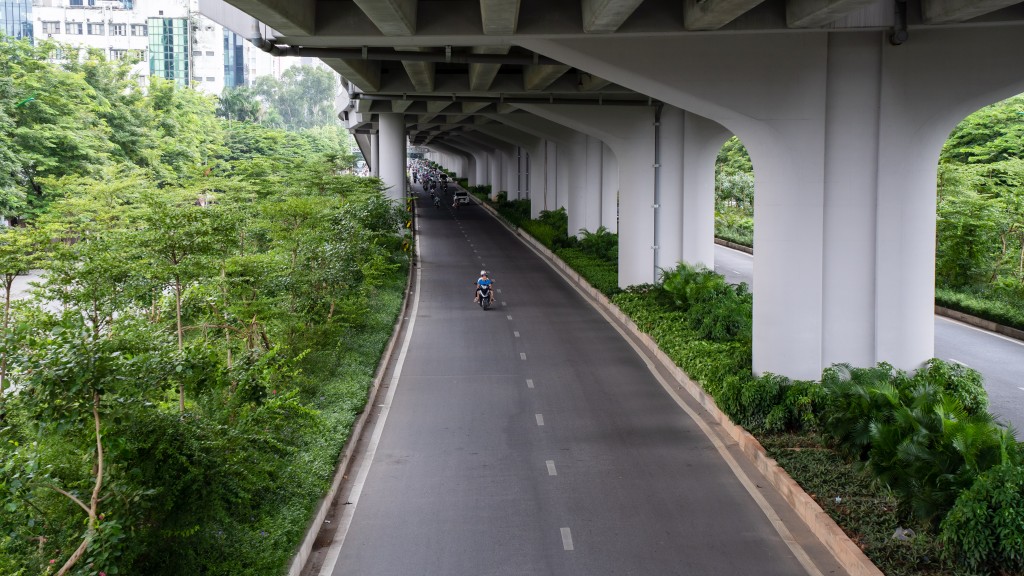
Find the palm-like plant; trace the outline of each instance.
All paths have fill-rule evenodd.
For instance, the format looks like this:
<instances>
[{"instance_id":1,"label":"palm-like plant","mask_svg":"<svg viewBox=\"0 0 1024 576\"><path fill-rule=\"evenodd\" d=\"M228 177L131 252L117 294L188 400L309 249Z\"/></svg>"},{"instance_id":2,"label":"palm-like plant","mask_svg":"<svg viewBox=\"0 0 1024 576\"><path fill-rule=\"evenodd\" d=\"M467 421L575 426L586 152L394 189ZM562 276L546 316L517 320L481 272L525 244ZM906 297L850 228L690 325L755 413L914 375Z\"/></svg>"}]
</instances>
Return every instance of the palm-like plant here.
<instances>
[{"instance_id":1,"label":"palm-like plant","mask_svg":"<svg viewBox=\"0 0 1024 576\"><path fill-rule=\"evenodd\" d=\"M1019 461L1013 432L999 424L986 412L969 412L958 398L931 383L910 378L885 363L873 369L855 369L845 365L837 365L827 369L822 380L829 398L827 422L827 431L837 443L840 450L870 468L878 480L894 492L905 512L921 521L937 525L965 489L969 488L979 474L998 464Z\"/></svg>"}]
</instances>

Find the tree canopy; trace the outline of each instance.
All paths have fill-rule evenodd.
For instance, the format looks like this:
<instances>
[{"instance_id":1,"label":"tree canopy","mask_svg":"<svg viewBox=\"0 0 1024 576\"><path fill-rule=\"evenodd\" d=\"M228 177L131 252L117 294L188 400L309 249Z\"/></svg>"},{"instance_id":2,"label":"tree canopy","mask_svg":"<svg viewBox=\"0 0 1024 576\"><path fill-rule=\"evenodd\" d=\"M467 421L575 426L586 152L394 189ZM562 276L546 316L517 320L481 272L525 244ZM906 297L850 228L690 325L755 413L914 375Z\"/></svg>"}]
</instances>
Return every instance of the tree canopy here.
<instances>
[{"instance_id":1,"label":"tree canopy","mask_svg":"<svg viewBox=\"0 0 1024 576\"><path fill-rule=\"evenodd\" d=\"M324 108L308 103L287 113L308 125L291 131L258 124L251 107L214 98L154 78L145 91L133 83L126 67L93 54L78 62L50 62L57 45L0 40L0 212L15 225L0 228L0 261L5 287L0 363L0 574L279 574L307 525L309 511L324 489L397 314L404 284L403 212L384 197L381 180L352 176L351 138L335 123L319 122ZM11 302L12 279L33 269L45 270L33 299ZM295 72L308 89L324 91L324 75ZM230 121L217 115L233 109Z\"/></svg>"}]
</instances>

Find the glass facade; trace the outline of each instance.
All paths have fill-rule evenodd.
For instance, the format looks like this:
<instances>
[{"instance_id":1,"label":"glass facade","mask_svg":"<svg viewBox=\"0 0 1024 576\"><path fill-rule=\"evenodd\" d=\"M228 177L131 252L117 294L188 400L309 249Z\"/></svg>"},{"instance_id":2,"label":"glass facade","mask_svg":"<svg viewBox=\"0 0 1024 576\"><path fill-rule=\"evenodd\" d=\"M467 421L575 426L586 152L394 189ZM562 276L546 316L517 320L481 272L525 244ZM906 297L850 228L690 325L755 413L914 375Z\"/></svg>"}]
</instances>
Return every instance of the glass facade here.
<instances>
[{"instance_id":1,"label":"glass facade","mask_svg":"<svg viewBox=\"0 0 1024 576\"><path fill-rule=\"evenodd\" d=\"M243 40L240 36L225 28L224 33L224 84L226 88L246 85L246 66L244 52L244 45Z\"/></svg>"},{"instance_id":2,"label":"glass facade","mask_svg":"<svg viewBox=\"0 0 1024 576\"><path fill-rule=\"evenodd\" d=\"M0 31L5 35L19 39L24 38L33 39L33 28L31 14L32 3L31 0L0 0Z\"/></svg>"},{"instance_id":3,"label":"glass facade","mask_svg":"<svg viewBox=\"0 0 1024 576\"><path fill-rule=\"evenodd\" d=\"M152 77L159 77L174 81L180 87L188 86L190 82L190 47L191 43L189 21L185 18L148 18L147 24L149 51L150 73Z\"/></svg>"}]
</instances>

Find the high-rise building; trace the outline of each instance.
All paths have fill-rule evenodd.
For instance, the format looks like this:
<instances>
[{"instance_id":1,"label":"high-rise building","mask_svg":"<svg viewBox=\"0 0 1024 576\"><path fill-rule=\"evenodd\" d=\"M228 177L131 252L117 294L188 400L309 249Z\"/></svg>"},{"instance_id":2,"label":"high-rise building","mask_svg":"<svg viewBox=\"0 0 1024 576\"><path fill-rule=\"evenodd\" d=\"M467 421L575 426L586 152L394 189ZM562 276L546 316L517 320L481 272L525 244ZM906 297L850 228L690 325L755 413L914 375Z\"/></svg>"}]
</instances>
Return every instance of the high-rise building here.
<instances>
[{"instance_id":1,"label":"high-rise building","mask_svg":"<svg viewBox=\"0 0 1024 576\"><path fill-rule=\"evenodd\" d=\"M4 35L18 39L27 38L31 39L33 35L32 10L32 4L31 0L0 0L0 31Z\"/></svg>"},{"instance_id":2,"label":"high-rise building","mask_svg":"<svg viewBox=\"0 0 1024 576\"><path fill-rule=\"evenodd\" d=\"M252 77L248 64L252 53L258 53L268 60L273 58L256 49L232 32L199 14L197 0L34 0L31 4L34 13L26 19L38 39L47 38L80 48L102 50L110 60L128 58L138 62L135 72L141 83L146 84L150 76L165 78L181 86L190 86L211 94L220 94L226 86L246 85ZM0 6L19 2L0 0ZM28 5L30 0L19 0Z\"/></svg>"},{"instance_id":3,"label":"high-rise building","mask_svg":"<svg viewBox=\"0 0 1024 576\"><path fill-rule=\"evenodd\" d=\"M246 85L247 81L247 68L245 55L247 44L239 35L225 28L223 31L224 45L224 85L231 88Z\"/></svg>"},{"instance_id":4,"label":"high-rise building","mask_svg":"<svg viewBox=\"0 0 1024 576\"><path fill-rule=\"evenodd\" d=\"M191 69L192 37L188 18L149 17L147 21L150 73L151 77L159 77L173 81L180 87L190 86L192 80Z\"/></svg>"}]
</instances>

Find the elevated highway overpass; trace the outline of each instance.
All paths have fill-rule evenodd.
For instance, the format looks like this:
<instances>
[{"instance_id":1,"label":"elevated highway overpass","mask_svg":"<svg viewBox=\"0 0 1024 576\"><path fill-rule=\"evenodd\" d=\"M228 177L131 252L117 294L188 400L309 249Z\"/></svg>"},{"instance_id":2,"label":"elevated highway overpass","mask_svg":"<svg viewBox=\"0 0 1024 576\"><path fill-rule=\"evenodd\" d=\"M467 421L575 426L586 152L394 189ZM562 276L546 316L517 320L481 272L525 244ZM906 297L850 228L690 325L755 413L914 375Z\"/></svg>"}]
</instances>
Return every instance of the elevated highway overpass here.
<instances>
[{"instance_id":1,"label":"elevated highway overpass","mask_svg":"<svg viewBox=\"0 0 1024 576\"><path fill-rule=\"evenodd\" d=\"M677 3L658 0L450 0L201 0L201 10L274 54L319 57L345 78L342 114L374 169L399 197L405 189L406 143L429 148L435 158L476 183L531 201L533 212L566 206L572 231L606 226L620 233L620 286L648 282L680 260L713 266L713 177L715 156L724 138L736 134L748 149L754 165L757 257L755 262L754 369L803 379L819 377L821 368L837 361L868 366L880 361L911 369L934 354L935 169L941 145L957 122L977 108L1024 91L1024 5L1015 0L685 0Z\"/></svg>"}]
</instances>

